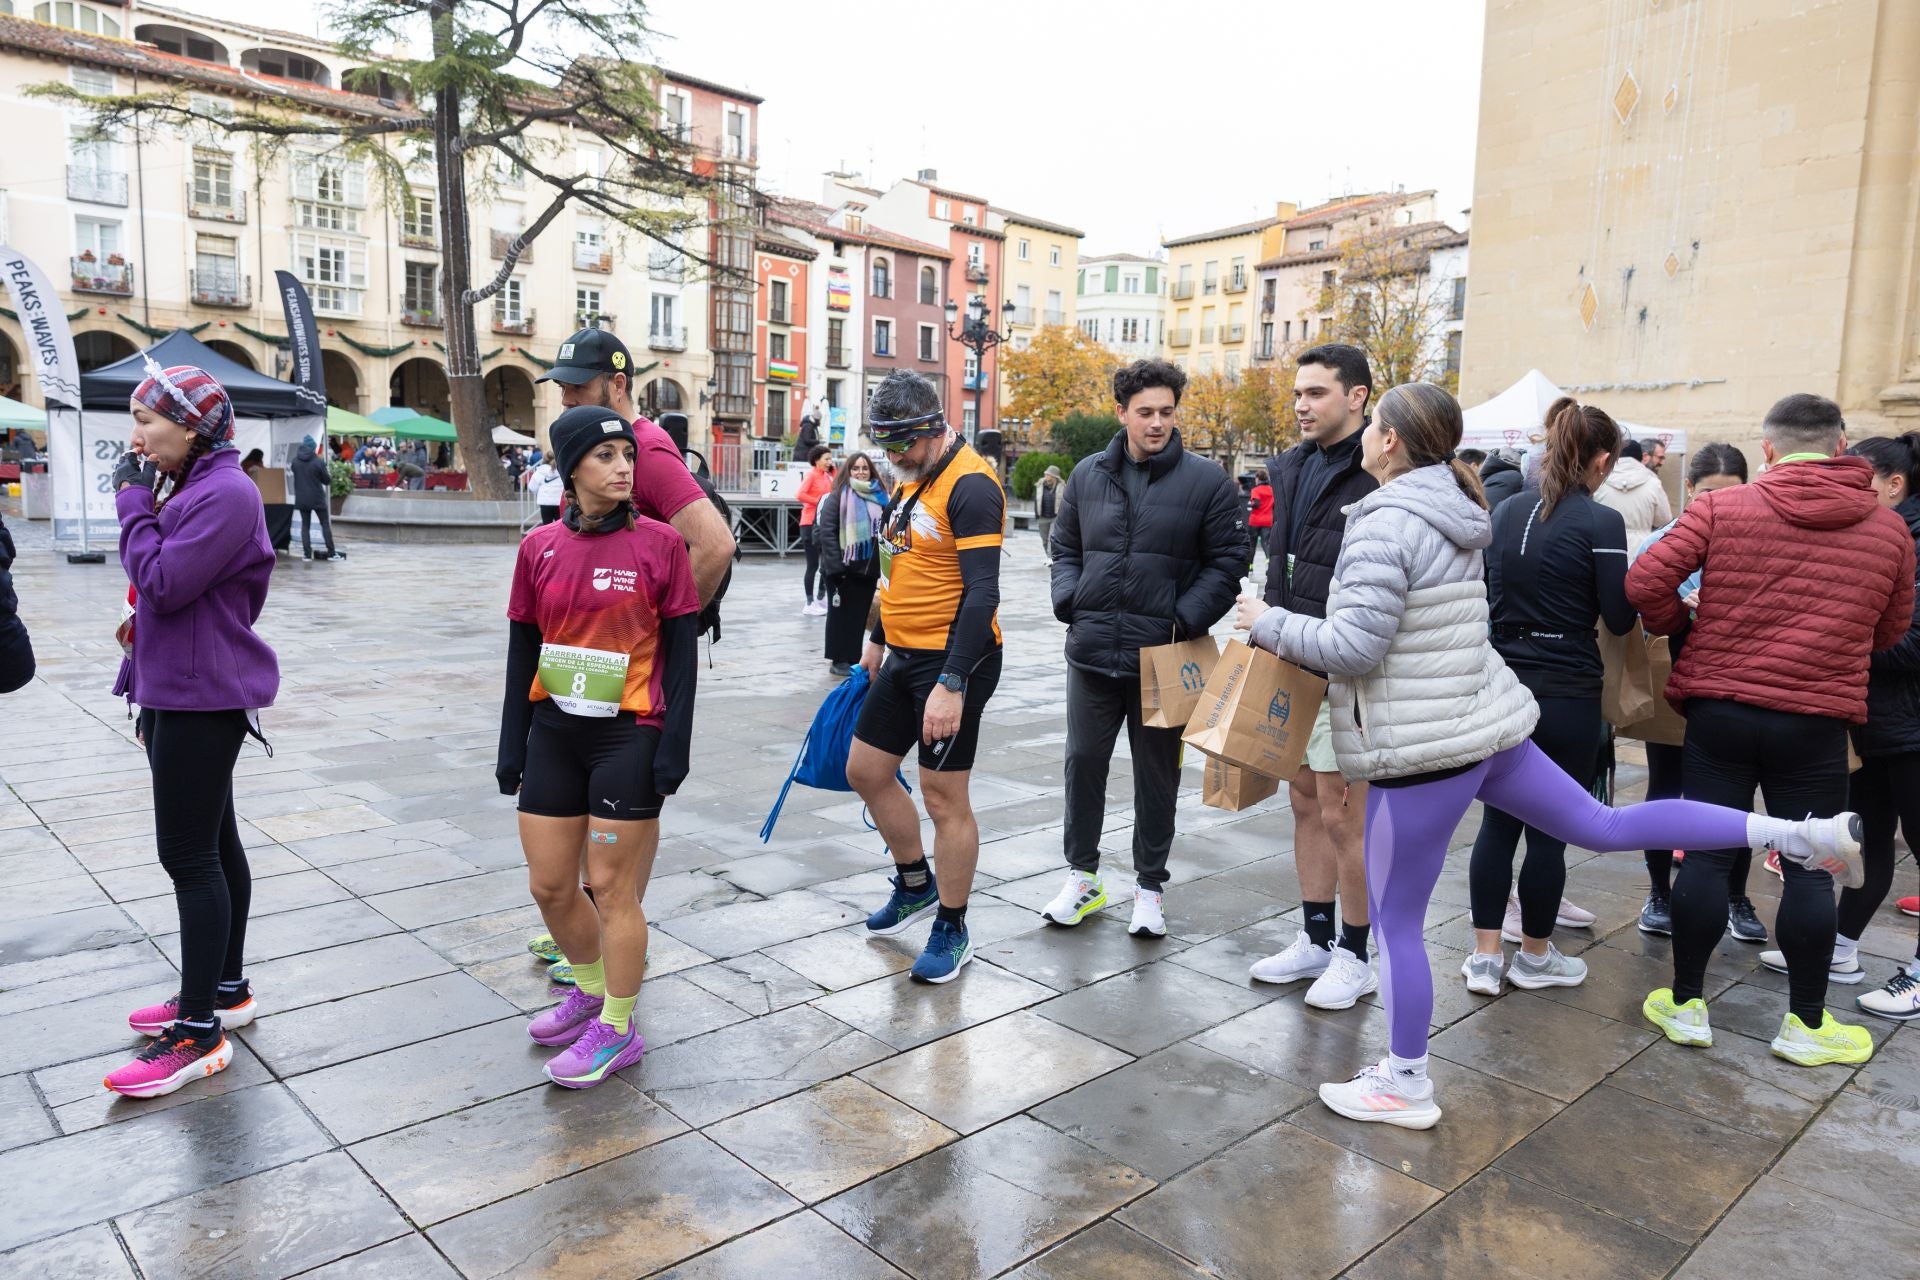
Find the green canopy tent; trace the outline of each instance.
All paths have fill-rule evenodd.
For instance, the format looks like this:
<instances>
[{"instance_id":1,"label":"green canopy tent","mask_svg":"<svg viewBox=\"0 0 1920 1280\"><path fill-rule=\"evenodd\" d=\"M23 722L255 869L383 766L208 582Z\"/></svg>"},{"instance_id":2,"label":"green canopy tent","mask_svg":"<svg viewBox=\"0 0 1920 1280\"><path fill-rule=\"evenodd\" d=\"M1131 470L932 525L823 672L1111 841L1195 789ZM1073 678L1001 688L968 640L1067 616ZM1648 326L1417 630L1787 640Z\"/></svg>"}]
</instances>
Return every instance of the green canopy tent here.
<instances>
[{"instance_id":1,"label":"green canopy tent","mask_svg":"<svg viewBox=\"0 0 1920 1280\"><path fill-rule=\"evenodd\" d=\"M418 410L402 406L384 406L374 410L367 416L374 422L385 425L420 415Z\"/></svg>"},{"instance_id":2,"label":"green canopy tent","mask_svg":"<svg viewBox=\"0 0 1920 1280\"><path fill-rule=\"evenodd\" d=\"M387 435L388 428L371 419L331 405L327 412L327 430L330 435L360 438Z\"/></svg>"},{"instance_id":3,"label":"green canopy tent","mask_svg":"<svg viewBox=\"0 0 1920 1280\"><path fill-rule=\"evenodd\" d=\"M0 395L0 431L23 429L42 431L47 430L47 416L45 412Z\"/></svg>"},{"instance_id":4,"label":"green canopy tent","mask_svg":"<svg viewBox=\"0 0 1920 1280\"><path fill-rule=\"evenodd\" d=\"M385 433L397 439L411 439L450 443L458 443L456 428L451 423L426 415L417 415L412 417L386 423L383 428Z\"/></svg>"}]
</instances>

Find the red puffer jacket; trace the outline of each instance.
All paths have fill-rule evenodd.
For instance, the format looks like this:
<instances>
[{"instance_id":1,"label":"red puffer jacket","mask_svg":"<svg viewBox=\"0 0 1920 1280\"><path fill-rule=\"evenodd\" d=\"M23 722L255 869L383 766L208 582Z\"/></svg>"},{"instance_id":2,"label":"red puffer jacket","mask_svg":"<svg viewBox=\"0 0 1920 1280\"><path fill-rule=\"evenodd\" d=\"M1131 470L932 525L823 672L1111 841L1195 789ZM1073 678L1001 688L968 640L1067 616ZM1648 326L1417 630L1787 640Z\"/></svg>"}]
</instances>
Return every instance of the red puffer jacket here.
<instances>
[{"instance_id":1,"label":"red puffer jacket","mask_svg":"<svg viewBox=\"0 0 1920 1280\"><path fill-rule=\"evenodd\" d=\"M1705 567L1699 609L1665 694L1677 709L1690 697L1716 699L1863 724L1870 653L1900 641L1913 621L1916 548L1901 518L1879 505L1871 486L1872 468L1861 458L1791 462L1771 469L1751 484L1715 491L1694 501L1668 535L1642 553L1629 569L1626 591L1652 633L1673 633L1688 613L1675 591L1696 568Z\"/></svg>"}]
</instances>

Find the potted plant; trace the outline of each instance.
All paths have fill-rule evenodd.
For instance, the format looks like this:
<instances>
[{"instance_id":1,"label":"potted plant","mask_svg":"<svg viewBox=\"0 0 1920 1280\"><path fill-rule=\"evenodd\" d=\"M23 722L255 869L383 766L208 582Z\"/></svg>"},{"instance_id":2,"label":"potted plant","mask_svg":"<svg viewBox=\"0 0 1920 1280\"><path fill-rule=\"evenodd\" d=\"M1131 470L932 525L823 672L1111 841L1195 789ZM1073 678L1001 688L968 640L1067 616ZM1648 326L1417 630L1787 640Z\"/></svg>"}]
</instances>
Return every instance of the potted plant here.
<instances>
[{"instance_id":1,"label":"potted plant","mask_svg":"<svg viewBox=\"0 0 1920 1280\"><path fill-rule=\"evenodd\" d=\"M331 515L340 515L346 498L352 494L355 486L354 470L351 464L337 458L328 462L329 480L329 506Z\"/></svg>"}]
</instances>

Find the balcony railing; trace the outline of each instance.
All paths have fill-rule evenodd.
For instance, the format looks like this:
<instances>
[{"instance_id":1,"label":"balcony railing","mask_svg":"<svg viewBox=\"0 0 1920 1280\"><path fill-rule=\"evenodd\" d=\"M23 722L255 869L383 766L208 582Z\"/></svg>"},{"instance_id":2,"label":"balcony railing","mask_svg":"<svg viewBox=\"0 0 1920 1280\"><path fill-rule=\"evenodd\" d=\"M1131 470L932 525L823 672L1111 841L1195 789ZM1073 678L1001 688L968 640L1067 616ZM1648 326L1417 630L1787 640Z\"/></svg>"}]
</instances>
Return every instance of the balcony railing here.
<instances>
[{"instance_id":1,"label":"balcony railing","mask_svg":"<svg viewBox=\"0 0 1920 1280\"><path fill-rule=\"evenodd\" d=\"M1219 291L1219 281L1217 277L1203 280L1202 287L1202 293L1205 295L1212 295Z\"/></svg>"},{"instance_id":2,"label":"balcony railing","mask_svg":"<svg viewBox=\"0 0 1920 1280\"><path fill-rule=\"evenodd\" d=\"M686 260L676 253L666 252L650 252L648 259L647 269L650 278L655 280L677 282L684 279L686 272Z\"/></svg>"},{"instance_id":3,"label":"balcony railing","mask_svg":"<svg viewBox=\"0 0 1920 1280\"><path fill-rule=\"evenodd\" d=\"M847 347L837 345L828 345L826 352L826 363L829 368L846 369L850 367L850 353Z\"/></svg>"},{"instance_id":4,"label":"balcony railing","mask_svg":"<svg viewBox=\"0 0 1920 1280\"><path fill-rule=\"evenodd\" d=\"M412 306L403 300L400 317L401 323L405 326L437 329L443 327L436 305Z\"/></svg>"},{"instance_id":5,"label":"balcony railing","mask_svg":"<svg viewBox=\"0 0 1920 1280\"><path fill-rule=\"evenodd\" d=\"M1030 306L1016 306L1012 315L1012 323L1019 325L1032 325L1034 321L1034 309Z\"/></svg>"},{"instance_id":6,"label":"balcony railing","mask_svg":"<svg viewBox=\"0 0 1920 1280\"><path fill-rule=\"evenodd\" d=\"M531 336L535 329L535 313L532 309L518 315L496 308L493 314L492 328L495 333L524 336Z\"/></svg>"},{"instance_id":7,"label":"balcony railing","mask_svg":"<svg viewBox=\"0 0 1920 1280\"><path fill-rule=\"evenodd\" d=\"M721 392L713 398L713 411L716 416L726 418L746 418L752 414L752 396Z\"/></svg>"},{"instance_id":8,"label":"balcony railing","mask_svg":"<svg viewBox=\"0 0 1920 1280\"><path fill-rule=\"evenodd\" d=\"M1256 362L1266 362L1275 359L1276 353L1276 345L1269 340L1256 345L1252 353L1252 359Z\"/></svg>"},{"instance_id":9,"label":"balcony railing","mask_svg":"<svg viewBox=\"0 0 1920 1280\"><path fill-rule=\"evenodd\" d=\"M650 329L648 343L649 349L665 351L685 351L687 346L687 330L683 327L679 328L667 327Z\"/></svg>"},{"instance_id":10,"label":"balcony railing","mask_svg":"<svg viewBox=\"0 0 1920 1280\"><path fill-rule=\"evenodd\" d=\"M1276 299L1272 296L1262 297L1260 304L1260 310L1263 315L1272 315L1276 309Z\"/></svg>"},{"instance_id":11,"label":"balcony railing","mask_svg":"<svg viewBox=\"0 0 1920 1280\"><path fill-rule=\"evenodd\" d=\"M1244 293L1248 287L1248 280L1244 272L1236 272L1229 277L1224 286L1224 292L1231 294Z\"/></svg>"},{"instance_id":12,"label":"balcony railing","mask_svg":"<svg viewBox=\"0 0 1920 1280\"><path fill-rule=\"evenodd\" d=\"M67 194L69 199L124 207L128 205L128 177L126 173L89 166L69 165L67 169Z\"/></svg>"},{"instance_id":13,"label":"balcony railing","mask_svg":"<svg viewBox=\"0 0 1920 1280\"><path fill-rule=\"evenodd\" d=\"M233 270L197 268L191 272L192 302L203 305L244 308L252 305L251 278Z\"/></svg>"},{"instance_id":14,"label":"balcony railing","mask_svg":"<svg viewBox=\"0 0 1920 1280\"><path fill-rule=\"evenodd\" d=\"M213 198L202 199L196 193L194 184L190 182L187 187L188 212L191 217L208 220L243 224L246 220L246 204L237 192L230 192L225 199Z\"/></svg>"},{"instance_id":15,"label":"balcony railing","mask_svg":"<svg viewBox=\"0 0 1920 1280\"><path fill-rule=\"evenodd\" d=\"M506 231L495 229L490 232L491 253L494 258L504 260L510 246L522 232L516 230ZM517 261L521 263L531 263L533 256L533 244L528 242L522 249Z\"/></svg>"},{"instance_id":16,"label":"balcony railing","mask_svg":"<svg viewBox=\"0 0 1920 1280\"><path fill-rule=\"evenodd\" d=\"M575 313L576 327L581 329L592 328L612 328L618 318L612 314L598 311L580 310Z\"/></svg>"},{"instance_id":17,"label":"balcony railing","mask_svg":"<svg viewBox=\"0 0 1920 1280\"><path fill-rule=\"evenodd\" d=\"M573 259L575 268L579 270L600 273L611 273L613 258L611 249L604 246L585 243L575 243Z\"/></svg>"},{"instance_id":18,"label":"balcony railing","mask_svg":"<svg viewBox=\"0 0 1920 1280\"><path fill-rule=\"evenodd\" d=\"M1044 323L1049 326L1064 325L1064 310L1046 310L1044 314Z\"/></svg>"},{"instance_id":19,"label":"balcony railing","mask_svg":"<svg viewBox=\"0 0 1920 1280\"><path fill-rule=\"evenodd\" d=\"M989 276L988 270L984 263L974 262L968 262L965 271L965 277L968 282L983 283L988 282Z\"/></svg>"},{"instance_id":20,"label":"balcony railing","mask_svg":"<svg viewBox=\"0 0 1920 1280\"><path fill-rule=\"evenodd\" d=\"M1216 341L1218 326L1209 324L1200 326L1199 341L1201 345L1210 345Z\"/></svg>"},{"instance_id":21,"label":"balcony railing","mask_svg":"<svg viewBox=\"0 0 1920 1280\"><path fill-rule=\"evenodd\" d=\"M1188 300L1194 296L1194 285L1190 280L1172 283L1170 294L1171 298L1175 300Z\"/></svg>"},{"instance_id":22,"label":"balcony railing","mask_svg":"<svg viewBox=\"0 0 1920 1280\"><path fill-rule=\"evenodd\" d=\"M412 231L402 230L399 239L402 246L408 248L435 250L439 248L437 233L430 229L423 231Z\"/></svg>"},{"instance_id":23,"label":"balcony railing","mask_svg":"<svg viewBox=\"0 0 1920 1280\"><path fill-rule=\"evenodd\" d=\"M788 306L775 306L769 305L768 322L785 325L791 323L791 312Z\"/></svg>"},{"instance_id":24,"label":"balcony railing","mask_svg":"<svg viewBox=\"0 0 1920 1280\"><path fill-rule=\"evenodd\" d=\"M1246 334L1246 326L1242 324L1229 324L1222 327L1222 341L1228 344L1236 344L1244 341Z\"/></svg>"},{"instance_id":25,"label":"balcony railing","mask_svg":"<svg viewBox=\"0 0 1920 1280\"><path fill-rule=\"evenodd\" d=\"M1186 347L1192 344L1192 328L1176 328L1166 331L1168 345L1174 347Z\"/></svg>"},{"instance_id":26,"label":"balcony railing","mask_svg":"<svg viewBox=\"0 0 1920 1280\"><path fill-rule=\"evenodd\" d=\"M70 260L73 291L121 296L133 296L133 270L130 263L113 261L120 255L109 255L103 262L83 254Z\"/></svg>"}]
</instances>

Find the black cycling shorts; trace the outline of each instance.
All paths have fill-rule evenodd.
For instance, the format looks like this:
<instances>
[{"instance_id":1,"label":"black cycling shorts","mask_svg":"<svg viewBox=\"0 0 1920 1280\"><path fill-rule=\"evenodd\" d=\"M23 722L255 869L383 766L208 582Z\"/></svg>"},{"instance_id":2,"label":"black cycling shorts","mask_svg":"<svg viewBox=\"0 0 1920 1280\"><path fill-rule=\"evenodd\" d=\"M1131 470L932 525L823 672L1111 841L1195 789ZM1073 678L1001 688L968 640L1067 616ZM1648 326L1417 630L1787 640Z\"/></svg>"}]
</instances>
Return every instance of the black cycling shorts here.
<instances>
[{"instance_id":1,"label":"black cycling shorts","mask_svg":"<svg viewBox=\"0 0 1920 1280\"><path fill-rule=\"evenodd\" d=\"M920 769L955 773L970 770L974 761L983 709L996 688L1002 665L1002 653L997 648L985 657L968 679L959 728L953 738L927 745L921 742L925 704L946 664L944 651L911 651L891 648L865 700L855 730L855 738L892 756L902 756L917 743Z\"/></svg>"},{"instance_id":2,"label":"black cycling shorts","mask_svg":"<svg viewBox=\"0 0 1920 1280\"><path fill-rule=\"evenodd\" d=\"M638 724L635 715L624 711L612 717L581 717L562 712L548 699L535 703L518 805L519 812L557 818L589 817L611 821L657 820L665 799L653 788L652 765L661 735L659 727Z\"/></svg>"}]
</instances>

